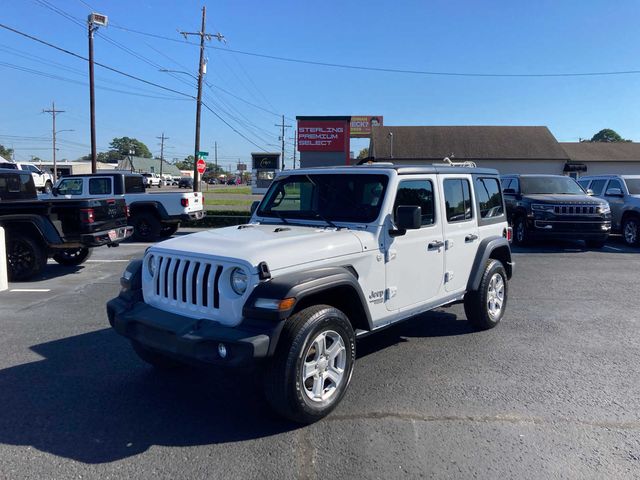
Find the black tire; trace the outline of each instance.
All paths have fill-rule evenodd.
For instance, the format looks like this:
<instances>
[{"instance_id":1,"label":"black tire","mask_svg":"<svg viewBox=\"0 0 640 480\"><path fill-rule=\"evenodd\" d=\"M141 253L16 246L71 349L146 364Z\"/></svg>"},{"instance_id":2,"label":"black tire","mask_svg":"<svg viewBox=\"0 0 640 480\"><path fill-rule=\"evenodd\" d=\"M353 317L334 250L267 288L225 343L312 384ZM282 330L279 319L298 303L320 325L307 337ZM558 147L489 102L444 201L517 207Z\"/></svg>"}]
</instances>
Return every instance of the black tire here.
<instances>
[{"instance_id":1,"label":"black tire","mask_svg":"<svg viewBox=\"0 0 640 480\"><path fill-rule=\"evenodd\" d=\"M636 216L632 215L628 215L623 218L621 228L622 237L624 242L629 246L636 246L640 245L640 218Z\"/></svg>"},{"instance_id":2,"label":"black tire","mask_svg":"<svg viewBox=\"0 0 640 480\"><path fill-rule=\"evenodd\" d=\"M155 368L162 370L171 370L186 367L186 364L175 359L150 349L135 340L130 341L135 352L142 360Z\"/></svg>"},{"instance_id":3,"label":"black tire","mask_svg":"<svg viewBox=\"0 0 640 480\"><path fill-rule=\"evenodd\" d=\"M9 281L25 281L39 274L45 268L47 261L47 253L42 244L30 236L9 233L6 243L6 248L8 275Z\"/></svg>"},{"instance_id":4,"label":"black tire","mask_svg":"<svg viewBox=\"0 0 640 480\"><path fill-rule=\"evenodd\" d=\"M481 330L485 330L493 328L499 323L504 314L506 308L508 296L508 284L507 275L503 265L499 260L491 259L487 262L478 291L468 291L464 298L464 308L467 319L475 329ZM498 274L501 278L503 287L501 304L499 312L490 313L490 303L491 297L490 289L492 285L492 280Z\"/></svg>"},{"instance_id":5,"label":"black tire","mask_svg":"<svg viewBox=\"0 0 640 480\"><path fill-rule=\"evenodd\" d=\"M528 245L530 242L530 233L526 223L526 217L519 216L514 220L513 231L513 242L515 245L524 246Z\"/></svg>"},{"instance_id":6,"label":"black tire","mask_svg":"<svg viewBox=\"0 0 640 480\"><path fill-rule=\"evenodd\" d=\"M154 241L159 237L161 229L161 224L157 217L151 213L146 212L142 212L134 215L131 223L134 228L133 239L137 241Z\"/></svg>"},{"instance_id":7,"label":"black tire","mask_svg":"<svg viewBox=\"0 0 640 480\"><path fill-rule=\"evenodd\" d=\"M51 194L52 192L53 186L52 182L48 181L46 181L43 191L47 194Z\"/></svg>"},{"instance_id":8,"label":"black tire","mask_svg":"<svg viewBox=\"0 0 640 480\"><path fill-rule=\"evenodd\" d=\"M606 243L606 239L588 239L584 241L586 242L585 243L588 248L599 249L603 248L604 247Z\"/></svg>"},{"instance_id":9,"label":"black tire","mask_svg":"<svg viewBox=\"0 0 640 480\"><path fill-rule=\"evenodd\" d=\"M92 249L84 247L86 248L68 249L59 251L52 256L53 260L54 260L59 264L67 266L76 266L82 264L90 258L92 253Z\"/></svg>"},{"instance_id":10,"label":"black tire","mask_svg":"<svg viewBox=\"0 0 640 480\"><path fill-rule=\"evenodd\" d=\"M163 238L167 238L171 236L176 233L179 228L180 224L178 223L170 223L168 224L162 224L160 233L160 237Z\"/></svg>"},{"instance_id":11,"label":"black tire","mask_svg":"<svg viewBox=\"0 0 640 480\"><path fill-rule=\"evenodd\" d=\"M308 424L319 420L330 413L337 405L344 395L351 380L355 359L355 335L349 320L342 311L327 305L315 305L300 311L288 319L281 334L275 354L267 366L264 378L264 387L267 400L274 410L282 416L296 422ZM325 359L332 353L321 355L314 341L323 334L328 338L334 338L327 348L335 344L341 353L330 360ZM317 362L315 371L321 370L321 376L309 376L306 380L302 379L304 363L312 354L315 358L311 360ZM328 394L326 399L312 400L309 396L316 380L321 387L321 395ZM326 376L328 369L334 373L342 369L341 377L337 383ZM336 365L343 363L343 368L335 369ZM334 385L327 387L327 382Z\"/></svg>"}]
</instances>

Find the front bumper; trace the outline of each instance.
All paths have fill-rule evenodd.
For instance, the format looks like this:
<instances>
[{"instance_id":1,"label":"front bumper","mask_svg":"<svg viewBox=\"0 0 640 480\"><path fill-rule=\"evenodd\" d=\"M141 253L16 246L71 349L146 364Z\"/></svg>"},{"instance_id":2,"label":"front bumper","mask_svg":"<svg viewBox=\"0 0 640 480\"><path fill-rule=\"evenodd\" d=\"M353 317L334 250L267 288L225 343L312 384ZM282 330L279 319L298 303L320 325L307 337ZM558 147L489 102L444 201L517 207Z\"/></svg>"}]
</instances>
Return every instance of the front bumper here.
<instances>
[{"instance_id":1,"label":"front bumper","mask_svg":"<svg viewBox=\"0 0 640 480\"><path fill-rule=\"evenodd\" d=\"M119 334L136 341L153 350L189 363L238 367L250 366L273 354L283 322L267 322L244 320L239 327L228 327L210 320L198 320L185 317L152 307L140 300L140 295L125 293L107 303L107 312L110 324ZM227 353L224 358L219 355L218 350L219 344L224 344Z\"/></svg>"},{"instance_id":2,"label":"front bumper","mask_svg":"<svg viewBox=\"0 0 640 480\"><path fill-rule=\"evenodd\" d=\"M84 246L91 247L95 247L110 244L117 244L129 237L133 234L133 226L123 226L112 229L81 235L81 242Z\"/></svg>"},{"instance_id":3,"label":"front bumper","mask_svg":"<svg viewBox=\"0 0 640 480\"><path fill-rule=\"evenodd\" d=\"M607 220L562 220L550 219L530 218L528 227L531 233L537 237L553 238L588 239L606 239L611 232L611 222Z\"/></svg>"}]
</instances>

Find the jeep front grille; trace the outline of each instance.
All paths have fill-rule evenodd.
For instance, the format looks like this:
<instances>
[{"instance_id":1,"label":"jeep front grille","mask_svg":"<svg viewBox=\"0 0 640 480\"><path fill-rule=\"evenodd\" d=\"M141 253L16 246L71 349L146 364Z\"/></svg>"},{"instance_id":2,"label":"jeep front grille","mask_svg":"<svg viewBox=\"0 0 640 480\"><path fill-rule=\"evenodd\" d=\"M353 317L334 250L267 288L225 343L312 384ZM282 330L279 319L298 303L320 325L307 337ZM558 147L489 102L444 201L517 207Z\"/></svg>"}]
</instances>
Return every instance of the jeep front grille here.
<instances>
[{"instance_id":1,"label":"jeep front grille","mask_svg":"<svg viewBox=\"0 0 640 480\"><path fill-rule=\"evenodd\" d=\"M553 205L555 215L593 215L598 213L597 210L598 205L592 205L587 204L585 205Z\"/></svg>"},{"instance_id":2,"label":"jeep front grille","mask_svg":"<svg viewBox=\"0 0 640 480\"><path fill-rule=\"evenodd\" d=\"M165 256L158 256L155 274L153 280L153 294L162 300L179 305L219 309L220 303L219 281L223 269L222 265L191 259L183 259Z\"/></svg>"}]
</instances>

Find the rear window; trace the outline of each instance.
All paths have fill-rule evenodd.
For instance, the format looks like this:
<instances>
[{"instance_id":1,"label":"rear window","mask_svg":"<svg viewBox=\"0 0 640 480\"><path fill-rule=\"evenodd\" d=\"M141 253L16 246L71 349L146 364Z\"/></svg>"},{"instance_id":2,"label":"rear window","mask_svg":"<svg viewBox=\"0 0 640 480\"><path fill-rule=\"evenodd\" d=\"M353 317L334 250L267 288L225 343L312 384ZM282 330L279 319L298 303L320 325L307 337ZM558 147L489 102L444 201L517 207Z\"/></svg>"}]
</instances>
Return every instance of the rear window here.
<instances>
[{"instance_id":1,"label":"rear window","mask_svg":"<svg viewBox=\"0 0 640 480\"><path fill-rule=\"evenodd\" d=\"M81 178L68 178L60 181L58 186L58 190L60 195L82 195L83 179Z\"/></svg>"},{"instance_id":2,"label":"rear window","mask_svg":"<svg viewBox=\"0 0 640 480\"><path fill-rule=\"evenodd\" d=\"M625 182L627 186L629 194L634 195L640 195L640 178L627 178L626 177Z\"/></svg>"},{"instance_id":3,"label":"rear window","mask_svg":"<svg viewBox=\"0 0 640 480\"><path fill-rule=\"evenodd\" d=\"M28 174L12 175L0 175L0 197L8 199L12 198L35 197L36 192L31 175L27 173Z\"/></svg>"},{"instance_id":4,"label":"rear window","mask_svg":"<svg viewBox=\"0 0 640 480\"><path fill-rule=\"evenodd\" d=\"M104 178L93 178L89 179L89 195L111 195L111 179L107 177Z\"/></svg>"},{"instance_id":5,"label":"rear window","mask_svg":"<svg viewBox=\"0 0 640 480\"><path fill-rule=\"evenodd\" d=\"M131 175L131 176L124 176L125 189L125 193L145 193L145 188L144 184L143 177L139 176L135 176Z\"/></svg>"},{"instance_id":6,"label":"rear window","mask_svg":"<svg viewBox=\"0 0 640 480\"><path fill-rule=\"evenodd\" d=\"M478 201L481 218L489 218L498 217L503 215L503 203L501 191L496 178L476 178L475 183L475 190Z\"/></svg>"},{"instance_id":7,"label":"rear window","mask_svg":"<svg viewBox=\"0 0 640 480\"><path fill-rule=\"evenodd\" d=\"M473 218L473 211L472 207L469 181L465 179L444 179L444 193L446 205L446 216L449 223L458 222L468 220Z\"/></svg>"}]
</instances>

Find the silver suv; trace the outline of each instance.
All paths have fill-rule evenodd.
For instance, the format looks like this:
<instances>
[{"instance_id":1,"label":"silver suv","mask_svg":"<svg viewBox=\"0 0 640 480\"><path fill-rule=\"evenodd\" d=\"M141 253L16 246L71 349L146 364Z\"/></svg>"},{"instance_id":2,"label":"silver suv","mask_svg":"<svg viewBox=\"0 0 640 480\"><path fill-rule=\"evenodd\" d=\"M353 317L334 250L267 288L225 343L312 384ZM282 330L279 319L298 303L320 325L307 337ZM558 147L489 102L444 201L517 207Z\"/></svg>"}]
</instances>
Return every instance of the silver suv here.
<instances>
[{"instance_id":1,"label":"silver suv","mask_svg":"<svg viewBox=\"0 0 640 480\"><path fill-rule=\"evenodd\" d=\"M626 244L637 247L640 243L640 175L601 175L582 177L578 182L583 188L592 190L594 195L608 201L611 207L612 225L612 231L621 233Z\"/></svg>"}]
</instances>

